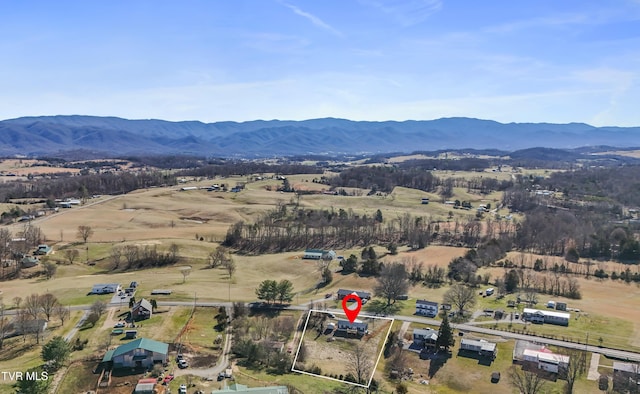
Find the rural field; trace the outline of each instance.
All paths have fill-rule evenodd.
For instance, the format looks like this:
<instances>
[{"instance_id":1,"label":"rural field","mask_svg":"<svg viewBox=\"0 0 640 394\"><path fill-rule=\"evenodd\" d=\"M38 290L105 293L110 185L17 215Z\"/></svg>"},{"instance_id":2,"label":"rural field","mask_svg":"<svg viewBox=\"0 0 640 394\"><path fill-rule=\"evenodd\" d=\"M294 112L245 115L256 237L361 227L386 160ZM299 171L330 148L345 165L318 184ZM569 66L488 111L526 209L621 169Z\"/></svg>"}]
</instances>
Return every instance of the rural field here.
<instances>
[{"instance_id":1,"label":"rural field","mask_svg":"<svg viewBox=\"0 0 640 394\"><path fill-rule=\"evenodd\" d=\"M393 321L388 319L360 316L357 321L368 324L369 333L363 336L346 333L335 328L328 328L329 324L337 324L336 319L330 318L326 312L311 311L302 340L301 349L297 359L296 369L307 371L316 375L331 377L340 380L344 380L344 376L351 373L355 378L359 377L367 383L373 374L376 363L381 352ZM337 319L345 319L344 315L338 314ZM319 327L316 325L315 321L320 321ZM353 367L358 364L362 367Z\"/></svg>"}]
</instances>

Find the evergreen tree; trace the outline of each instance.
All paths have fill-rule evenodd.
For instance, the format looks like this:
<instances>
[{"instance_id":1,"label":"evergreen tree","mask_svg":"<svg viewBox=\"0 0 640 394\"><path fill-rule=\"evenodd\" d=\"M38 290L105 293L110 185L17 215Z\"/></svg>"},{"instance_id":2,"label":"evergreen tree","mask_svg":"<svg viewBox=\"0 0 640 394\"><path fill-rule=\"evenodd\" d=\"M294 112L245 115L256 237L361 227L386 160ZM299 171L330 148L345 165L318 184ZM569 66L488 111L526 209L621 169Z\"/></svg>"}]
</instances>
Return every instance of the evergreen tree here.
<instances>
[{"instance_id":1,"label":"evergreen tree","mask_svg":"<svg viewBox=\"0 0 640 394\"><path fill-rule=\"evenodd\" d=\"M49 362L52 364L53 368L57 370L67 359L71 352L71 348L68 342L66 342L61 336L57 336L43 346L42 351L42 357L45 362Z\"/></svg>"},{"instance_id":2,"label":"evergreen tree","mask_svg":"<svg viewBox=\"0 0 640 394\"><path fill-rule=\"evenodd\" d=\"M380 209L379 208L376 212L375 217L376 222L381 223L383 222L383 217L382 213Z\"/></svg>"},{"instance_id":3,"label":"evergreen tree","mask_svg":"<svg viewBox=\"0 0 640 394\"><path fill-rule=\"evenodd\" d=\"M357 267L357 258L355 255L351 254L346 260L342 260L340 263L343 273L346 274L351 273L356 271Z\"/></svg>"},{"instance_id":4,"label":"evergreen tree","mask_svg":"<svg viewBox=\"0 0 640 394\"><path fill-rule=\"evenodd\" d=\"M452 347L455 342L452 329L449 322L447 315L444 315L443 320L439 328L438 337L436 341L436 348L443 348L448 351L450 347Z\"/></svg>"}]
</instances>

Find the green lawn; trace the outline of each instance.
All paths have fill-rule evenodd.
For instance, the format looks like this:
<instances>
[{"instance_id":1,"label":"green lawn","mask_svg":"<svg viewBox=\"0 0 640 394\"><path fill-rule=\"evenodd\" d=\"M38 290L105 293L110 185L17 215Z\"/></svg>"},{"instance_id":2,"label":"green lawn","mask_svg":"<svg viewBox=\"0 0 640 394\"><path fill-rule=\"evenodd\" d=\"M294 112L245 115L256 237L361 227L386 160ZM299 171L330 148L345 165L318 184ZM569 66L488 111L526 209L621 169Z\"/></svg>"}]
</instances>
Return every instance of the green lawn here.
<instances>
[{"instance_id":1,"label":"green lawn","mask_svg":"<svg viewBox=\"0 0 640 394\"><path fill-rule=\"evenodd\" d=\"M639 348L631 345L630 340L633 335L633 323L625 320L597 315L581 313L573 313L568 327L549 324L527 324L526 331L535 335L549 335L553 336L557 339L584 343L588 334L589 338L589 344L594 345L599 345L598 338L603 337L603 346L607 346L621 349L640 350ZM502 329L508 329L508 323L501 323L496 326ZM513 328L520 330L525 329L520 325L513 324Z\"/></svg>"}]
</instances>

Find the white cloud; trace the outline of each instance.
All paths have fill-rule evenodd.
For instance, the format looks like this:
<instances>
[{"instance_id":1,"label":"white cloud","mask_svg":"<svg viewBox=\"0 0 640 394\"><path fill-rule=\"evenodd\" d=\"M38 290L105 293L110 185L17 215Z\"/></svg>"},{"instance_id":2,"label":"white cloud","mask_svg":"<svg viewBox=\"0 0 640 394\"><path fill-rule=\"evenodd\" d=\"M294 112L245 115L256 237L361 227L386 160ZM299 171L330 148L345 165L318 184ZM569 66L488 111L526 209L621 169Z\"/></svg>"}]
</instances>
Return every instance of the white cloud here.
<instances>
[{"instance_id":1,"label":"white cloud","mask_svg":"<svg viewBox=\"0 0 640 394\"><path fill-rule=\"evenodd\" d=\"M433 14L441 10L443 5L442 0L361 0L362 3L376 8L389 15L397 22L406 27L416 25L422 23Z\"/></svg>"},{"instance_id":2,"label":"white cloud","mask_svg":"<svg viewBox=\"0 0 640 394\"><path fill-rule=\"evenodd\" d=\"M292 10L296 14L305 18L309 21L316 26L326 30L337 36L342 36L341 32L325 22L323 20L316 16L303 10L296 6L285 2L280 3Z\"/></svg>"}]
</instances>

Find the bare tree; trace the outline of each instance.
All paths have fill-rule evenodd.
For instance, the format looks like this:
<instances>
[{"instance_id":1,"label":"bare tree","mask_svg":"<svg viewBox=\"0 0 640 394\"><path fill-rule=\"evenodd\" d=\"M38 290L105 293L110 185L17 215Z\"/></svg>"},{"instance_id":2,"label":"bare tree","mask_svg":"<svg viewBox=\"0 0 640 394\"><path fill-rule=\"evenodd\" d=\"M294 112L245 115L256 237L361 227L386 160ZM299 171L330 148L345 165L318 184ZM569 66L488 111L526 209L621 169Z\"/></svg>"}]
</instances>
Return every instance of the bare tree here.
<instances>
[{"instance_id":1,"label":"bare tree","mask_svg":"<svg viewBox=\"0 0 640 394\"><path fill-rule=\"evenodd\" d=\"M50 293L46 293L41 295L39 301L43 312L45 316L47 321L50 321L51 315L55 312L55 308L58 304L58 300L57 297Z\"/></svg>"},{"instance_id":2,"label":"bare tree","mask_svg":"<svg viewBox=\"0 0 640 394\"><path fill-rule=\"evenodd\" d=\"M541 393L544 388L546 382L541 377L535 373L523 370L515 365L509 368L508 376L511 383L514 386L523 394L536 394Z\"/></svg>"},{"instance_id":3,"label":"bare tree","mask_svg":"<svg viewBox=\"0 0 640 394\"><path fill-rule=\"evenodd\" d=\"M139 249L137 246L133 245L127 245L123 247L123 252L127 265L126 269L129 269L135 262L138 258L139 254Z\"/></svg>"},{"instance_id":4,"label":"bare tree","mask_svg":"<svg viewBox=\"0 0 640 394\"><path fill-rule=\"evenodd\" d=\"M186 281L186 278L190 275L191 271L191 267L187 266L188 267L184 267L180 268L180 271L183 277L183 283L187 282Z\"/></svg>"},{"instance_id":5,"label":"bare tree","mask_svg":"<svg viewBox=\"0 0 640 394\"><path fill-rule=\"evenodd\" d=\"M533 306L537 304L538 302L538 293L532 288L526 288L524 291L524 297L525 301L528 305Z\"/></svg>"},{"instance_id":6,"label":"bare tree","mask_svg":"<svg viewBox=\"0 0 640 394\"><path fill-rule=\"evenodd\" d=\"M91 312L96 314L99 317L106 311L107 307L107 303L101 300L97 300L91 305L90 310Z\"/></svg>"},{"instance_id":7,"label":"bare tree","mask_svg":"<svg viewBox=\"0 0 640 394\"><path fill-rule=\"evenodd\" d=\"M5 315L5 306L1 299L0 300L0 350L3 349L4 340L6 333L7 333L9 324L8 319Z\"/></svg>"},{"instance_id":8,"label":"bare tree","mask_svg":"<svg viewBox=\"0 0 640 394\"><path fill-rule=\"evenodd\" d=\"M19 309L23 299L21 297L17 296L13 298L13 301L15 305L16 309Z\"/></svg>"},{"instance_id":9,"label":"bare tree","mask_svg":"<svg viewBox=\"0 0 640 394\"><path fill-rule=\"evenodd\" d=\"M123 251L121 247L117 246L114 245L111 250L110 255L112 262L114 271L118 269L122 259Z\"/></svg>"},{"instance_id":10,"label":"bare tree","mask_svg":"<svg viewBox=\"0 0 640 394\"><path fill-rule=\"evenodd\" d=\"M77 238L82 240L85 245L88 241L90 237L91 238L94 233L93 229L90 226L86 225L79 225L77 231Z\"/></svg>"},{"instance_id":11,"label":"bare tree","mask_svg":"<svg viewBox=\"0 0 640 394\"><path fill-rule=\"evenodd\" d=\"M63 252L64 257L65 257L69 264L73 264L75 260L79 257L80 252L76 249L65 249Z\"/></svg>"},{"instance_id":12,"label":"bare tree","mask_svg":"<svg viewBox=\"0 0 640 394\"><path fill-rule=\"evenodd\" d=\"M372 371L373 364L372 360L374 358L370 352L366 349L364 345L357 345L349 355L350 361L348 370L352 373L359 384L367 384Z\"/></svg>"},{"instance_id":13,"label":"bare tree","mask_svg":"<svg viewBox=\"0 0 640 394\"><path fill-rule=\"evenodd\" d=\"M11 232L7 229L3 227L0 231L0 267L2 267L2 270L0 274L0 278L3 278L5 275L5 263L4 265L5 260L9 255L11 251L11 241L12 237Z\"/></svg>"},{"instance_id":14,"label":"bare tree","mask_svg":"<svg viewBox=\"0 0 640 394\"><path fill-rule=\"evenodd\" d=\"M172 243L169 248L169 251L170 257L173 261L177 261L178 260L180 247L176 243Z\"/></svg>"},{"instance_id":15,"label":"bare tree","mask_svg":"<svg viewBox=\"0 0 640 394\"><path fill-rule=\"evenodd\" d=\"M566 385L565 392L568 394L572 394L576 380L586 372L587 364L587 354L584 350L571 349L565 353L570 357L566 372Z\"/></svg>"},{"instance_id":16,"label":"bare tree","mask_svg":"<svg viewBox=\"0 0 640 394\"><path fill-rule=\"evenodd\" d=\"M475 305L476 302L475 291L471 288L462 284L454 284L444 295L443 299L445 303L451 304L456 306L460 315L463 315L466 308Z\"/></svg>"},{"instance_id":17,"label":"bare tree","mask_svg":"<svg viewBox=\"0 0 640 394\"><path fill-rule=\"evenodd\" d=\"M229 278L231 278L235 272L236 268L236 265L233 259L229 256L229 258L225 261L223 266L224 268L227 272L229 276Z\"/></svg>"},{"instance_id":18,"label":"bare tree","mask_svg":"<svg viewBox=\"0 0 640 394\"><path fill-rule=\"evenodd\" d=\"M391 301L395 302L400 295L406 294L409 287L409 281L407 277L407 273L404 265L399 263L392 263L384 266L379 277L377 279L378 282L374 290L377 296L387 298L387 305L391 305Z\"/></svg>"},{"instance_id":19,"label":"bare tree","mask_svg":"<svg viewBox=\"0 0 640 394\"><path fill-rule=\"evenodd\" d=\"M57 271L57 265L54 263L50 261L44 261L42 264L45 273L46 279L50 279L54 276Z\"/></svg>"},{"instance_id":20,"label":"bare tree","mask_svg":"<svg viewBox=\"0 0 640 394\"><path fill-rule=\"evenodd\" d=\"M61 323L61 325L64 325L65 320L67 320L70 316L70 312L69 308L61 304L59 304L55 307L54 311L55 315L60 319Z\"/></svg>"},{"instance_id":21,"label":"bare tree","mask_svg":"<svg viewBox=\"0 0 640 394\"><path fill-rule=\"evenodd\" d=\"M24 309L25 316L27 320L32 321L34 326L33 333L36 338L36 343L39 344L40 336L40 331L38 321L40 319L42 311L41 298L38 294L32 294L24 299ZM22 328L25 332L27 323L25 323L25 327Z\"/></svg>"},{"instance_id":22,"label":"bare tree","mask_svg":"<svg viewBox=\"0 0 640 394\"><path fill-rule=\"evenodd\" d=\"M230 257L228 249L222 246L218 246L216 249L209 254L209 268L216 268L219 266L223 266Z\"/></svg>"}]
</instances>

